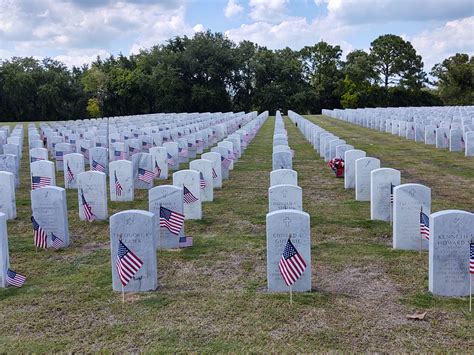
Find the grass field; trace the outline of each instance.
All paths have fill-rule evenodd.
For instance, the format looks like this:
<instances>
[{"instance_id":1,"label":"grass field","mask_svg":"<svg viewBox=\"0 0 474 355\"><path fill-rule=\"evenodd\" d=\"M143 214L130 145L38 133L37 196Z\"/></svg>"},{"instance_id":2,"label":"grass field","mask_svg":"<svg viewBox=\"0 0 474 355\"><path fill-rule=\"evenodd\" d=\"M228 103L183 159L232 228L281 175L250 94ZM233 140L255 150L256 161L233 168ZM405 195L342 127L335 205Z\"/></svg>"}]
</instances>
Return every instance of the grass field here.
<instances>
[{"instance_id":1,"label":"grass field","mask_svg":"<svg viewBox=\"0 0 474 355\"><path fill-rule=\"evenodd\" d=\"M371 351L472 351L473 317L468 311L468 298L438 298L428 294L428 254L391 250L391 230L388 223L369 221L369 202L354 202L354 192L343 188L343 179L336 179L298 130L285 118L290 145L296 154L293 163L303 190L303 209L311 215L313 292L295 295L292 308L287 294L270 294L266 292L265 220L271 161L274 118L269 118L236 166L221 190L215 191L214 202L203 204L203 220L186 222L186 234L194 236L194 247L175 251L158 251L159 289L155 292L127 295L125 305L121 301L121 294L112 293L108 222L87 223L79 221L76 190L67 190L72 245L68 250L35 252L30 224L29 173L26 148L22 164L21 188L17 192L18 219L8 223L11 264L13 269L27 275L27 283L21 288L0 290L0 352L86 351L241 352L306 352L326 350ZM381 160L382 166L401 169L403 182L420 182L432 188L433 211L450 208L472 210L474 203L474 160L450 152L321 116L308 116L312 121ZM147 193L139 190L133 203L109 203L109 214L132 208L148 209ZM416 311L427 311L426 321L410 321L405 316ZM61 172L57 177L58 185L64 185Z\"/></svg>"}]
</instances>

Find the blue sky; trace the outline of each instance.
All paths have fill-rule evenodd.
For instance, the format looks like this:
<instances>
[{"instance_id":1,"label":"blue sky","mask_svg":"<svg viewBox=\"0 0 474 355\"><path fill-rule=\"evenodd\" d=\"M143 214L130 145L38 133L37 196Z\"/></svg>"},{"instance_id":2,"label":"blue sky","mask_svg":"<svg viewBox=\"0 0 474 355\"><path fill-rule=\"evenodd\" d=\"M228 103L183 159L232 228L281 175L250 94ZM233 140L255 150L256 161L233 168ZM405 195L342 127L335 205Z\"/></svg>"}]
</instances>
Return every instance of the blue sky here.
<instances>
[{"instance_id":1,"label":"blue sky","mask_svg":"<svg viewBox=\"0 0 474 355\"><path fill-rule=\"evenodd\" d=\"M208 29L224 33L235 42L247 39L273 49L288 47L299 49L306 45L311 45L322 39L332 44L340 44L345 54L354 49L369 49L371 41L382 34L393 33L411 41L415 48L423 57L428 72L434 64L458 52L474 54L474 0L229 0L60 0L0 0L0 58L6 59L15 56L53 57L71 66L91 62L97 55L106 56L120 52L127 55L163 42L176 35L189 35Z\"/></svg>"}]
</instances>

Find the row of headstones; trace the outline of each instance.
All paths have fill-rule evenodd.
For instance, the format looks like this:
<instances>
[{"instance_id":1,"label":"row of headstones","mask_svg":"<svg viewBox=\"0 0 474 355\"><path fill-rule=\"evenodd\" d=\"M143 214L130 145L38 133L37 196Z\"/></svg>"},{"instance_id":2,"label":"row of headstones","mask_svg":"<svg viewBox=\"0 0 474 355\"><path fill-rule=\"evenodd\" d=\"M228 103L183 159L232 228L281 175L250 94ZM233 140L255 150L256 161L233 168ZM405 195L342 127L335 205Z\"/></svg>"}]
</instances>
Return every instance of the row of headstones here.
<instances>
[{"instance_id":1,"label":"row of headstones","mask_svg":"<svg viewBox=\"0 0 474 355\"><path fill-rule=\"evenodd\" d=\"M436 146L438 148L447 148L451 151L459 152L464 151L465 156L474 156L474 110L466 111L465 115L445 117L437 119L428 117L428 112L423 112L418 116L411 115L403 117L403 115L397 116L392 109L378 109L323 110L323 115L343 120L355 124L372 129L390 133L414 141Z\"/></svg>"},{"instance_id":2,"label":"row of headstones","mask_svg":"<svg viewBox=\"0 0 474 355\"><path fill-rule=\"evenodd\" d=\"M401 175L399 170L388 168L380 168L380 160L372 157L366 157L366 152L355 149L345 150L341 156L344 160L344 189L355 189L355 200L360 201L370 201L371 220L393 221L393 248L408 250L429 250L429 289L434 295L451 296L464 296L469 294L469 246L474 237L474 214L465 211L455 210L448 210L431 213L431 189L425 185L411 183L401 184ZM327 138L330 133L299 115L290 111L289 116L305 136L313 145L318 152L327 151L336 138ZM423 215L430 219L422 224L429 229L429 236L422 232L421 227Z\"/></svg>"},{"instance_id":3,"label":"row of headstones","mask_svg":"<svg viewBox=\"0 0 474 355\"><path fill-rule=\"evenodd\" d=\"M134 197L134 189L151 189L155 178L162 179L168 179L168 166L177 165L171 162L166 147L154 147L150 149L151 153L138 153L132 156L132 162L125 160L112 161L109 168L108 163L103 163L101 170L91 165L91 169L96 171L85 172L84 155L76 153L67 154L63 157L66 168L64 175L64 183L66 188L78 188L78 194L81 218L87 219L89 213L82 207L85 203L95 212L93 217L98 220L107 218L106 178L102 175L110 168L111 176L109 185L110 189L110 196L112 201L132 201ZM233 169L234 160L238 159L253 133L252 129L244 126L211 149L211 153L205 153L202 158L211 161L212 165L210 173L207 168L208 164L201 164L201 160L192 161L191 168L199 171L201 184L206 186L201 189L204 201L212 201L212 187L221 188L222 180L228 179L229 170ZM33 148L30 152L30 162L31 185L32 189L48 186L56 186L54 163L48 160L48 151L44 148ZM0 176L0 187L5 193L0 196L0 212L6 213L9 219L16 218L15 192L11 182L13 174L5 173ZM91 148L92 158L102 162L107 160L106 147ZM170 145L177 144L169 141Z\"/></svg>"},{"instance_id":4,"label":"row of headstones","mask_svg":"<svg viewBox=\"0 0 474 355\"><path fill-rule=\"evenodd\" d=\"M57 163L56 167L58 171L64 170L64 155L76 152L84 155L85 163L95 167L107 170L107 164L109 160L131 159L132 155L142 152L149 153L151 148L162 146L167 148L171 158L174 162L172 168L179 171L179 163L188 162L188 158L195 158L196 154L200 154L206 149L256 116L255 111L247 114L236 114L228 115L216 122L208 120L205 127L193 125L183 126L177 129L172 129L158 125L147 129L135 129L130 131L126 127L122 127L125 131L121 133L112 133L106 132L95 126L89 126L90 131L83 132L76 127L77 131L72 130L70 126L61 126L54 129L43 125L39 134L34 126L29 128L30 149L39 148L42 142L38 138L46 138L47 146ZM38 158L45 154L38 151ZM106 147L108 147L108 159Z\"/></svg>"},{"instance_id":5,"label":"row of headstones","mask_svg":"<svg viewBox=\"0 0 474 355\"><path fill-rule=\"evenodd\" d=\"M184 219L202 219L202 202L206 199L212 201L213 187L213 161L205 158L217 156L219 164L215 166L217 173L221 173L221 155L216 152L203 153L201 159L191 161L189 170L181 170L173 174L173 185L164 185L155 187L149 190L149 211L126 211L118 213L110 218L112 261L114 280L114 290L119 281L115 267L118 253L118 241L115 236L128 246L132 245L134 250L148 264L141 274L134 277L134 281L125 291L140 291L149 290L152 284L156 289L156 253L154 259L149 259L150 250L174 248L178 248L184 235ZM66 196L65 189L55 186L47 186L31 190L32 221L35 234L43 234L45 247L64 248L70 245ZM105 173L95 172L80 173L80 184L84 183L84 187L78 191L81 220L90 220L87 215L93 215L95 219L107 219L107 199L95 197L105 190ZM8 252L0 254L0 263L2 267L0 275L0 286L5 284L9 268L8 249L8 241L6 227L0 226L0 249ZM268 116L268 112L265 112L241 128L239 134L249 133L247 144L254 138L257 132ZM163 227L161 223L162 217L167 220L169 228ZM181 227L176 229L179 224L175 219L182 217ZM163 216L162 208L166 209L171 214ZM210 178L204 182L202 176ZM102 189L96 188L99 182ZM2 214L2 218L6 219L6 215ZM100 209L100 204L106 207ZM89 201L85 200L86 194Z\"/></svg>"},{"instance_id":6,"label":"row of headstones","mask_svg":"<svg viewBox=\"0 0 474 355\"><path fill-rule=\"evenodd\" d=\"M311 290L311 252L310 219L309 214L303 211L302 198L302 190L297 183L297 172L292 169L292 161L293 153L288 144L288 137L281 114L277 110L273 138L272 171L270 175L270 187L268 191L269 208L266 217L267 271L267 287L269 292L283 292L288 291L303 292Z\"/></svg>"},{"instance_id":7,"label":"row of headstones","mask_svg":"<svg viewBox=\"0 0 474 355\"><path fill-rule=\"evenodd\" d=\"M97 146L106 147L108 142L111 149L110 160L114 159L113 152L117 151L121 154L121 158L128 157L130 153L146 151L153 146L161 146L163 142L177 141L185 137L191 145L189 149L189 154L194 154L197 149L202 148L203 143L207 143L208 139L219 140L226 134L228 129L235 130L238 125L245 121L256 117L256 111L247 114L241 113L214 114L204 121L195 119L191 122L184 117L169 114L169 119L150 122L145 114L139 125L128 122L118 126L114 126L114 120L110 124L108 120L92 121L79 125L77 121L66 125L53 125L54 129L45 124L40 127L40 134L32 128L31 136L47 138L48 148L53 153L56 144L63 142L69 143L72 152L79 152L83 149L87 149ZM172 124L164 123L174 119L181 120ZM185 143L183 148L187 148Z\"/></svg>"},{"instance_id":8,"label":"row of headstones","mask_svg":"<svg viewBox=\"0 0 474 355\"><path fill-rule=\"evenodd\" d=\"M15 178L14 184L18 187L19 185L19 178L20 164L22 156L22 149L24 137L23 128L22 124L17 124L13 130L10 130L10 126L2 126L0 129L0 171L6 171L12 173Z\"/></svg>"}]
</instances>

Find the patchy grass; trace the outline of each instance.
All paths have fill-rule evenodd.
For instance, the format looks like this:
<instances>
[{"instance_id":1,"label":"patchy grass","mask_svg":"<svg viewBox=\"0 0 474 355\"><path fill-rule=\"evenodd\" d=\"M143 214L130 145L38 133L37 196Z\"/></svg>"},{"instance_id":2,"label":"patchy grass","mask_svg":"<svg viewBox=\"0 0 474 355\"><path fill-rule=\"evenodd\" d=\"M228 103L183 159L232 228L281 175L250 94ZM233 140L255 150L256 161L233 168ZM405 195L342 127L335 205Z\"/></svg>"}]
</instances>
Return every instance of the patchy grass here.
<instances>
[{"instance_id":1,"label":"patchy grass","mask_svg":"<svg viewBox=\"0 0 474 355\"><path fill-rule=\"evenodd\" d=\"M121 301L121 294L112 293L108 222L88 223L79 221L76 190L67 190L72 247L58 252L50 250L35 253L29 219L30 214L29 177L26 146L24 153L21 187L17 192L18 219L8 222L11 267L28 275L24 288L0 290L0 351L21 352L73 351L248 352L312 352L326 350L379 351L452 351L467 352L472 329L472 315L467 312L467 299L434 297L427 292L427 254L391 250L391 230L388 224L369 220L369 203L354 201L354 192L343 188L343 180L335 179L327 167L289 120L285 119L291 147L295 150L294 169L298 171L299 185L303 188L304 208L311 216L313 292L294 295L292 308L287 294L270 294L266 292L265 220L271 160L274 119L270 117L220 190L215 191L215 202L203 204L203 221L186 221L186 233L194 237L195 247L177 251L158 251L159 290L152 292L127 295L125 305ZM433 210L448 208L472 209L474 193L469 187L474 183L473 161L462 156L320 116L310 116L313 121L382 161L382 165L401 169L404 182L422 182L433 188ZM131 208L148 209L147 191L138 191L134 203L109 202L109 214ZM415 311L428 311L427 321L407 321L406 315ZM57 177L58 185L63 186L63 176L61 172Z\"/></svg>"}]
</instances>

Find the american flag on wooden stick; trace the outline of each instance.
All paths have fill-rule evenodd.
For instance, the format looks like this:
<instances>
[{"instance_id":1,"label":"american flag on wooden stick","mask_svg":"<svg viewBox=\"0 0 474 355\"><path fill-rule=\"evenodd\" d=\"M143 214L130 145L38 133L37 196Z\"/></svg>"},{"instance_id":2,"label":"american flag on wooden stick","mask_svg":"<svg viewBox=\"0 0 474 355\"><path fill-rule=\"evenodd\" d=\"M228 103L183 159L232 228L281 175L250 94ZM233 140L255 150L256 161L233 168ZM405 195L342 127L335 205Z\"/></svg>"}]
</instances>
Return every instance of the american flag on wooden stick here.
<instances>
[{"instance_id":1,"label":"american flag on wooden stick","mask_svg":"<svg viewBox=\"0 0 474 355\"><path fill-rule=\"evenodd\" d=\"M86 220L90 222L94 221L96 218L95 214L92 212L92 208L86 200L82 188L81 190L81 195L82 209Z\"/></svg>"},{"instance_id":2,"label":"american flag on wooden stick","mask_svg":"<svg viewBox=\"0 0 474 355\"><path fill-rule=\"evenodd\" d=\"M221 155L221 162L222 166L226 169L229 169L230 165L232 161L226 158Z\"/></svg>"},{"instance_id":3,"label":"american flag on wooden stick","mask_svg":"<svg viewBox=\"0 0 474 355\"><path fill-rule=\"evenodd\" d=\"M9 285L16 287L21 287L24 283L26 281L26 277L23 275L12 270L8 268L6 280Z\"/></svg>"},{"instance_id":4,"label":"american flag on wooden stick","mask_svg":"<svg viewBox=\"0 0 474 355\"><path fill-rule=\"evenodd\" d=\"M31 220L33 228L34 236L34 243L36 247L43 248L47 248L47 234L45 230L40 226L34 217L35 216L31 216Z\"/></svg>"},{"instance_id":5,"label":"american flag on wooden stick","mask_svg":"<svg viewBox=\"0 0 474 355\"><path fill-rule=\"evenodd\" d=\"M160 206L160 226L168 229L172 233L178 236L184 223L184 215L180 213L173 211L162 206Z\"/></svg>"},{"instance_id":6,"label":"american flag on wooden stick","mask_svg":"<svg viewBox=\"0 0 474 355\"><path fill-rule=\"evenodd\" d=\"M469 266L469 270L470 274L474 274L474 242L471 242L470 245L470 255Z\"/></svg>"},{"instance_id":7,"label":"american flag on wooden stick","mask_svg":"<svg viewBox=\"0 0 474 355\"><path fill-rule=\"evenodd\" d=\"M170 153L167 153L167 163L172 166L176 164L176 161L175 160Z\"/></svg>"},{"instance_id":8,"label":"american flag on wooden stick","mask_svg":"<svg viewBox=\"0 0 474 355\"><path fill-rule=\"evenodd\" d=\"M161 173L161 169L157 163L156 159L155 162L154 173L155 177L160 177Z\"/></svg>"},{"instance_id":9,"label":"american flag on wooden stick","mask_svg":"<svg viewBox=\"0 0 474 355\"><path fill-rule=\"evenodd\" d=\"M188 204L198 201L198 198L195 197L187 187L183 185L184 198L184 202Z\"/></svg>"},{"instance_id":10,"label":"american flag on wooden stick","mask_svg":"<svg viewBox=\"0 0 474 355\"><path fill-rule=\"evenodd\" d=\"M421 236L428 240L430 239L429 217L430 216L426 215L423 211L420 211L420 230Z\"/></svg>"},{"instance_id":11,"label":"american flag on wooden stick","mask_svg":"<svg viewBox=\"0 0 474 355\"><path fill-rule=\"evenodd\" d=\"M32 176L32 183L31 187L33 191L34 190L38 188L49 186L51 185L51 179L50 177L38 176Z\"/></svg>"},{"instance_id":12,"label":"american flag on wooden stick","mask_svg":"<svg viewBox=\"0 0 474 355\"><path fill-rule=\"evenodd\" d=\"M115 190L116 196L121 196L123 189L117 177L116 171L114 171Z\"/></svg>"},{"instance_id":13,"label":"american flag on wooden stick","mask_svg":"<svg viewBox=\"0 0 474 355\"><path fill-rule=\"evenodd\" d=\"M86 159L89 159L89 150L86 148L81 146L80 149L81 152Z\"/></svg>"},{"instance_id":14,"label":"american flag on wooden stick","mask_svg":"<svg viewBox=\"0 0 474 355\"><path fill-rule=\"evenodd\" d=\"M279 265L280 272L287 286L290 286L295 283L304 272L306 267L306 263L302 257L296 249L290 239L288 239L284 250L280 260Z\"/></svg>"},{"instance_id":15,"label":"american flag on wooden stick","mask_svg":"<svg viewBox=\"0 0 474 355\"><path fill-rule=\"evenodd\" d=\"M212 175L213 179L216 179L218 176L214 168L212 168Z\"/></svg>"},{"instance_id":16,"label":"american flag on wooden stick","mask_svg":"<svg viewBox=\"0 0 474 355\"><path fill-rule=\"evenodd\" d=\"M201 189L205 189L206 187L206 182L202 172L198 173L200 174L200 187Z\"/></svg>"},{"instance_id":17,"label":"american flag on wooden stick","mask_svg":"<svg viewBox=\"0 0 474 355\"><path fill-rule=\"evenodd\" d=\"M58 249L64 246L64 242L60 238L56 236L52 233L51 234L51 245L53 248Z\"/></svg>"},{"instance_id":18,"label":"american flag on wooden stick","mask_svg":"<svg viewBox=\"0 0 474 355\"><path fill-rule=\"evenodd\" d=\"M68 161L66 165L67 167L66 176L68 183L70 183L75 180L74 174L69 165L69 163Z\"/></svg>"},{"instance_id":19,"label":"american flag on wooden stick","mask_svg":"<svg viewBox=\"0 0 474 355\"><path fill-rule=\"evenodd\" d=\"M96 161L97 160L92 159L91 168L92 171L96 171L105 173L105 166Z\"/></svg>"},{"instance_id":20,"label":"american flag on wooden stick","mask_svg":"<svg viewBox=\"0 0 474 355\"><path fill-rule=\"evenodd\" d=\"M145 169L139 168L138 171L138 179L145 182L145 183L150 184L152 183L155 176L153 172Z\"/></svg>"},{"instance_id":21,"label":"american flag on wooden stick","mask_svg":"<svg viewBox=\"0 0 474 355\"><path fill-rule=\"evenodd\" d=\"M143 264L140 258L134 253L120 240L116 259L116 266L119 278L123 286L126 286L132 277L136 274Z\"/></svg>"}]
</instances>

